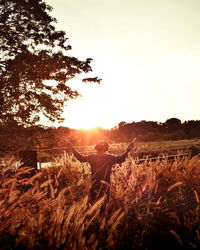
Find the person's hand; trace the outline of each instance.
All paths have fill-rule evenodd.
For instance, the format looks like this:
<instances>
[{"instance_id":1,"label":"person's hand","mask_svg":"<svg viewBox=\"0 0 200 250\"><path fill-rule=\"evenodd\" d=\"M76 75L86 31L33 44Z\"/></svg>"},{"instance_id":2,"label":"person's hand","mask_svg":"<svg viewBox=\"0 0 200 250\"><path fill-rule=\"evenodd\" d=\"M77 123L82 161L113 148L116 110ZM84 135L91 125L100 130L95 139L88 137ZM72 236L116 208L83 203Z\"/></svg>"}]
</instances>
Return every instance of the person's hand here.
<instances>
[{"instance_id":1,"label":"person's hand","mask_svg":"<svg viewBox=\"0 0 200 250\"><path fill-rule=\"evenodd\" d=\"M132 150L135 144L136 138L134 138L134 140L128 145L127 150L129 152Z\"/></svg>"}]
</instances>

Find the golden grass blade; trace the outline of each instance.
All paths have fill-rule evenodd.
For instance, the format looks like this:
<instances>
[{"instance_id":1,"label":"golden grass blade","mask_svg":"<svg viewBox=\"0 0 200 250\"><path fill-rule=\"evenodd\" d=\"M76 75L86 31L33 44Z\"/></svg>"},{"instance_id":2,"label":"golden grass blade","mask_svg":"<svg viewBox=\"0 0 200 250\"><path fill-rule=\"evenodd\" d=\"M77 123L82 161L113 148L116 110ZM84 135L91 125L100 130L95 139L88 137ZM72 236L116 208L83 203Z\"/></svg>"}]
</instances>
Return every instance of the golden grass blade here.
<instances>
[{"instance_id":1,"label":"golden grass blade","mask_svg":"<svg viewBox=\"0 0 200 250\"><path fill-rule=\"evenodd\" d=\"M121 223L122 218L125 216L125 212L122 212L116 219L111 228L111 232L112 231L116 230L117 226Z\"/></svg>"},{"instance_id":2,"label":"golden grass blade","mask_svg":"<svg viewBox=\"0 0 200 250\"><path fill-rule=\"evenodd\" d=\"M179 236L174 230L170 230L170 232L177 240L182 247L183 245L183 243Z\"/></svg>"},{"instance_id":3,"label":"golden grass blade","mask_svg":"<svg viewBox=\"0 0 200 250\"><path fill-rule=\"evenodd\" d=\"M49 184L53 182L53 180L48 180L44 182L40 185L40 188L42 188L49 185Z\"/></svg>"},{"instance_id":4,"label":"golden grass blade","mask_svg":"<svg viewBox=\"0 0 200 250\"><path fill-rule=\"evenodd\" d=\"M101 206L105 200L105 196L101 198L91 206L92 207L88 210L87 215L91 215L94 211L101 207Z\"/></svg>"},{"instance_id":5,"label":"golden grass blade","mask_svg":"<svg viewBox=\"0 0 200 250\"><path fill-rule=\"evenodd\" d=\"M197 190L194 190L195 198L198 205L200 203L198 195L196 191Z\"/></svg>"},{"instance_id":6,"label":"golden grass blade","mask_svg":"<svg viewBox=\"0 0 200 250\"><path fill-rule=\"evenodd\" d=\"M173 189L178 186L182 185L184 183L182 182L178 182L170 186L167 190L167 192L171 191Z\"/></svg>"},{"instance_id":7,"label":"golden grass blade","mask_svg":"<svg viewBox=\"0 0 200 250\"><path fill-rule=\"evenodd\" d=\"M51 183L49 183L50 189L50 194L52 199L56 198L55 197L55 192L53 187Z\"/></svg>"},{"instance_id":8,"label":"golden grass blade","mask_svg":"<svg viewBox=\"0 0 200 250\"><path fill-rule=\"evenodd\" d=\"M112 225L114 222L115 220L116 222L116 219L120 213L121 211L121 209L117 209L119 210L115 211L111 217L108 222L108 225Z\"/></svg>"}]
</instances>

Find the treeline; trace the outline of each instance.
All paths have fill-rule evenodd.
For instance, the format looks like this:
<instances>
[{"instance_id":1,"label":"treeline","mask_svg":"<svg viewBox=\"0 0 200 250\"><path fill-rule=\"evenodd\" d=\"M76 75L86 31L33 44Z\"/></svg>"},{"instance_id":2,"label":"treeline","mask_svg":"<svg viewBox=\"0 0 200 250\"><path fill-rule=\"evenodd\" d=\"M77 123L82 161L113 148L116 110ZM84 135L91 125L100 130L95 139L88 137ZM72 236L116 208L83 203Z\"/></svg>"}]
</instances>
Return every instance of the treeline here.
<instances>
[{"instance_id":1,"label":"treeline","mask_svg":"<svg viewBox=\"0 0 200 250\"><path fill-rule=\"evenodd\" d=\"M66 140L68 139L76 145L91 145L102 139L106 140L110 143L129 142L135 137L137 137L137 141L145 142L150 141L180 140L189 139L200 138L200 121L196 120L192 120L183 122L176 118L171 118L162 123L151 121L130 122L132 123L121 122L116 126L109 130L98 128L91 130L76 130L61 126L57 128L53 127L48 127L34 126L25 128L18 125L13 119L6 124L0 124L0 149L17 149L46 148L62 147L66 145Z\"/></svg>"},{"instance_id":2,"label":"treeline","mask_svg":"<svg viewBox=\"0 0 200 250\"><path fill-rule=\"evenodd\" d=\"M175 140L192 139L196 138L200 138L200 121L196 120L196 121L192 120L183 122L183 124L180 119L174 118L170 118L164 123L160 123L152 121L145 121L128 123L124 122L119 123L117 127L116 127L111 130L112 136L116 140L122 141L126 141L130 140L130 137L137 137L137 140L142 141L156 141Z\"/></svg>"}]
</instances>

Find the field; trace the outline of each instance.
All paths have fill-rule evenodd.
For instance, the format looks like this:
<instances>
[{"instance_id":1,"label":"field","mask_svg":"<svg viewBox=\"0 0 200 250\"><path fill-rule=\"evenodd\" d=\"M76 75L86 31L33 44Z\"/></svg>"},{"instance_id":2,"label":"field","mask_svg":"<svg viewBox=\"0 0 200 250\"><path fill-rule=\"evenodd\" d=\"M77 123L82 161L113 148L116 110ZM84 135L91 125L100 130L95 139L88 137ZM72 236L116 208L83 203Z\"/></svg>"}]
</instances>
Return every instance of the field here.
<instances>
[{"instance_id":1,"label":"field","mask_svg":"<svg viewBox=\"0 0 200 250\"><path fill-rule=\"evenodd\" d=\"M136 153L132 152L132 157L136 158L138 157L142 157L146 155L152 156L164 153L171 154L185 153L190 152L191 147L196 147L200 149L200 139L195 139L191 140L182 140L174 141L144 142L136 142L137 149ZM66 151L68 149L65 147L61 148L53 149L52 148L42 149L38 149L38 158L40 162L46 162L53 161L54 158L59 155ZM112 153L117 154L121 153L126 149L127 145L127 143L118 143L116 144L110 144L109 152ZM87 153L92 153L96 150L94 150L94 146L79 146L81 147L77 147L77 148L80 152Z\"/></svg>"},{"instance_id":2,"label":"field","mask_svg":"<svg viewBox=\"0 0 200 250\"><path fill-rule=\"evenodd\" d=\"M55 159L51 167L43 168L34 175L30 173L31 169L27 167L16 169L20 164L14 158L8 158L6 166L0 170L0 249L103 249L145 249L149 250L160 249L200 249L200 173L199 169L200 159L196 156L189 158L178 158L172 162L158 160L154 162L145 161L141 164L136 164L134 158L129 158L127 163L114 166L111 178L111 197L104 213L100 213L104 198L92 205L88 203L88 192L90 185L90 172L88 166L76 161L71 155L63 154Z\"/></svg>"}]
</instances>

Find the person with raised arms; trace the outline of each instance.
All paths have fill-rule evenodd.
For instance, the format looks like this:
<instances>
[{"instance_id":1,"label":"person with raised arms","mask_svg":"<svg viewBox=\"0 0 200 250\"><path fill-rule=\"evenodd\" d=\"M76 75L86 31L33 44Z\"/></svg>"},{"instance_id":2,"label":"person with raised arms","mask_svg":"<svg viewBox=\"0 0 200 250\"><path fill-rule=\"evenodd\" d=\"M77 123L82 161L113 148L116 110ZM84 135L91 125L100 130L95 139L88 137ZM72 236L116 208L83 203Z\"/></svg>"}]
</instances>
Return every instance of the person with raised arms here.
<instances>
[{"instance_id":1,"label":"person with raised arms","mask_svg":"<svg viewBox=\"0 0 200 250\"><path fill-rule=\"evenodd\" d=\"M135 138L128 146L126 150L123 154L119 156L115 156L107 153L109 146L107 142L105 141L101 141L96 144L95 148L96 152L95 154L85 155L80 154L69 141L67 145L76 158L81 162L87 162L90 164L91 170L91 186L89 194L91 204L103 196L105 195L107 196L107 200L109 200L110 192L110 180L111 170L113 165L123 163L134 146L135 142Z\"/></svg>"}]
</instances>

